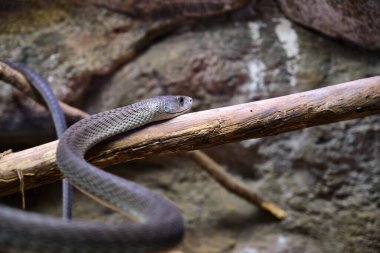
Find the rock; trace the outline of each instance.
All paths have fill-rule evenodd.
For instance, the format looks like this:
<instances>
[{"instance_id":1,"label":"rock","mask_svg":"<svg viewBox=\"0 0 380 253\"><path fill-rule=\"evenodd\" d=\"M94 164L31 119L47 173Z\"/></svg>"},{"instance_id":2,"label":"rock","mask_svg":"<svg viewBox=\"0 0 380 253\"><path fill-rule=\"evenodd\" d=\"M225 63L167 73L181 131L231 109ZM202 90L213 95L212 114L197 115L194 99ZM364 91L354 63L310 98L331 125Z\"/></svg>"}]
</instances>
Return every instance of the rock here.
<instances>
[{"instance_id":1,"label":"rock","mask_svg":"<svg viewBox=\"0 0 380 253\"><path fill-rule=\"evenodd\" d=\"M287 235L280 233L276 235L262 235L255 241L250 244L243 246L238 249L233 251L233 253L289 253L287 252L298 253L304 252L311 253L319 253L323 252L321 248L317 246L316 242L310 239L301 236L289 234Z\"/></svg>"},{"instance_id":2,"label":"rock","mask_svg":"<svg viewBox=\"0 0 380 253\"><path fill-rule=\"evenodd\" d=\"M305 0L301 1L297 0L278 0L283 11L289 18L305 26L316 30L334 38L346 40L354 43L362 47L374 50L380 49L380 2L376 0L361 1L351 0L343 1L329 0L313 1Z\"/></svg>"},{"instance_id":3,"label":"rock","mask_svg":"<svg viewBox=\"0 0 380 253\"><path fill-rule=\"evenodd\" d=\"M156 18L166 18L181 17L185 18L196 17L201 17L223 13L230 12L242 7L250 2L250 0L210 0L206 1L192 0L181 1L173 0L162 0L158 2L147 0L74 0L70 0L71 2L79 4L84 4L86 5L91 4L100 6L104 6L108 8L127 13L136 18L145 18L149 19Z\"/></svg>"}]
</instances>

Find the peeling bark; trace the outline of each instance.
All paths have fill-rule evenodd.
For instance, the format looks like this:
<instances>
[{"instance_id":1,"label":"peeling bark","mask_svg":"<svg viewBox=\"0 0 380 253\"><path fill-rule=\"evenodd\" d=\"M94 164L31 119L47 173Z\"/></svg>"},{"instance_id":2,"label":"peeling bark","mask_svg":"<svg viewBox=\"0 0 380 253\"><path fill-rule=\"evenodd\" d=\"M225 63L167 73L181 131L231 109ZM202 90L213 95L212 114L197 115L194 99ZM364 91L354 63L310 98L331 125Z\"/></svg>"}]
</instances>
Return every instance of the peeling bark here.
<instances>
[{"instance_id":1,"label":"peeling bark","mask_svg":"<svg viewBox=\"0 0 380 253\"><path fill-rule=\"evenodd\" d=\"M100 144L90 151L88 155L90 161L96 165L102 167L124 162L135 159L140 159L150 155L175 153L205 148L246 139L264 137L301 129L314 126L373 115L380 113L380 76L367 78L309 91L260 101L186 114L163 123L150 125L142 130L120 136L117 140L108 141ZM56 168L55 159L56 141L19 152L6 155L0 159L0 195L5 195L17 192L20 187L16 170L22 171L26 190L32 188L59 180L63 177Z\"/></svg>"}]
</instances>

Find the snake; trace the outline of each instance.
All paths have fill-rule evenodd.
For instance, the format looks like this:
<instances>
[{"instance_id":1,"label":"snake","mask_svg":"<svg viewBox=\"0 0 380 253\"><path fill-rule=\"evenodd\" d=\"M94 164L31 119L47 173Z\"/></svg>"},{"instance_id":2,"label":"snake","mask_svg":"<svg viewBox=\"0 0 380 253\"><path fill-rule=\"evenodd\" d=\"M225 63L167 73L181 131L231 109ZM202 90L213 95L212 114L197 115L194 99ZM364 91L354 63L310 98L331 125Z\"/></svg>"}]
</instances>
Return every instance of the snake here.
<instances>
[{"instance_id":1,"label":"snake","mask_svg":"<svg viewBox=\"0 0 380 253\"><path fill-rule=\"evenodd\" d=\"M54 217L24 211L2 205L0 205L0 250L18 249L29 252L48 252L67 253L71 252L86 253L103 253L107 252L122 253L144 253L163 252L171 249L180 243L184 236L184 221L180 211L171 201L141 185L106 172L89 163L84 156L89 149L100 142L114 135L140 128L147 124L173 118L186 112L191 108L193 98L186 96L160 96L140 101L130 105L99 113L79 121L67 129L59 139L56 156L59 169L72 185L103 204L129 217L128 221L115 224L77 220L69 221ZM37 85L47 85L42 82L37 82Z\"/></svg>"}]
</instances>

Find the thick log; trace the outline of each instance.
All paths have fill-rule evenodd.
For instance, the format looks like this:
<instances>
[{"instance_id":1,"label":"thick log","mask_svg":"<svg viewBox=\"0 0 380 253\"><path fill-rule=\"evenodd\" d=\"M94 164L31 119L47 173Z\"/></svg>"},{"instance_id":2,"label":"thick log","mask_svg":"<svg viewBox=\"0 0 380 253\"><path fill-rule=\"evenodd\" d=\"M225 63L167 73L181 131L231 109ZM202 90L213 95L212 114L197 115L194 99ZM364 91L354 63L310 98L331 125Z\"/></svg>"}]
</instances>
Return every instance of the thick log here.
<instances>
[{"instance_id":1,"label":"thick log","mask_svg":"<svg viewBox=\"0 0 380 253\"><path fill-rule=\"evenodd\" d=\"M186 114L166 122L150 125L142 130L122 135L115 139L106 143L102 143L89 152L89 160L102 167L144 157L155 154L166 154L206 148L227 143L248 139L269 136L314 126L363 117L380 113L380 76L354 81L300 93L259 101L204 111ZM23 174L25 187L27 189L59 180L63 178L55 166L55 152L57 141L19 152L5 155L0 160L0 195L5 195L19 191L18 169Z\"/></svg>"}]
</instances>

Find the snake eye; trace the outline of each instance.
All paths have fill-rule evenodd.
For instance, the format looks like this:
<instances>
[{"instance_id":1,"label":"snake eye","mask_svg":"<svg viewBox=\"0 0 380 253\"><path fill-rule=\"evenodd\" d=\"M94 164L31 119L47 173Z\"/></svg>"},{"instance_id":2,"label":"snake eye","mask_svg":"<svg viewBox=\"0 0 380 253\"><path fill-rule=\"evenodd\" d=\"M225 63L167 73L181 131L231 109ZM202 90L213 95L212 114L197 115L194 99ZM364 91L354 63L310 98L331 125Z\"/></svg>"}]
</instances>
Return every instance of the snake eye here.
<instances>
[{"instance_id":1,"label":"snake eye","mask_svg":"<svg viewBox=\"0 0 380 253\"><path fill-rule=\"evenodd\" d=\"M179 102L182 107L184 103L184 97L180 96L182 97L179 97Z\"/></svg>"}]
</instances>

